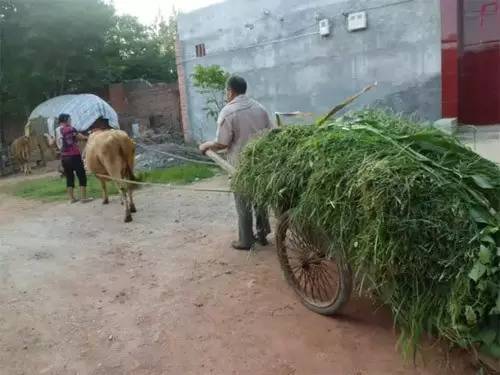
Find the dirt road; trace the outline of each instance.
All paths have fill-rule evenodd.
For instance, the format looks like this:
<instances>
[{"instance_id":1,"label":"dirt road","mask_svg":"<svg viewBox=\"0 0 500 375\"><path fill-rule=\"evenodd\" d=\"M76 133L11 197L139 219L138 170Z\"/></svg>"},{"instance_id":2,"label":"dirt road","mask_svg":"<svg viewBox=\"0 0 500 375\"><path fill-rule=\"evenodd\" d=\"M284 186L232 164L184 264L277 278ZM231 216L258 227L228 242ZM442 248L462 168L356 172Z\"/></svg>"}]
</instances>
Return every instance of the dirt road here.
<instances>
[{"instance_id":1,"label":"dirt road","mask_svg":"<svg viewBox=\"0 0 500 375\"><path fill-rule=\"evenodd\" d=\"M42 204L0 196L0 375L63 374L98 375L223 374L302 375L319 374L349 375L406 374L474 374L459 354L445 355L438 346L425 351L425 366L420 360L417 367L404 362L396 349L397 338L393 331L390 315L380 310L374 315L374 308L365 302L353 301L342 318L334 319L322 317L306 310L297 300L282 278L273 246L258 249L256 254L250 255L231 250L228 245L234 234L235 220L232 198L227 195L146 189L137 193L138 212L132 225L122 223L122 209L117 198L106 208L97 201L88 205ZM224 183L216 179L211 185Z\"/></svg>"}]
</instances>

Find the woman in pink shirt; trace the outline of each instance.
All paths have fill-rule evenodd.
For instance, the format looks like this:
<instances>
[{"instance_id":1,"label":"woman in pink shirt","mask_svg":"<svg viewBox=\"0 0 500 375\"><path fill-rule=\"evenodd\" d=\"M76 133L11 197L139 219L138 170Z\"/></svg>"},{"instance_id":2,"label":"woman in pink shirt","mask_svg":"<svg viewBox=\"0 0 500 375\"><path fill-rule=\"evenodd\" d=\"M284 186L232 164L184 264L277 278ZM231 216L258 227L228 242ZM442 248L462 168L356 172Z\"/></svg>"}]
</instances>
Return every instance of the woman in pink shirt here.
<instances>
[{"instance_id":1,"label":"woman in pink shirt","mask_svg":"<svg viewBox=\"0 0 500 375\"><path fill-rule=\"evenodd\" d=\"M87 178L80 150L78 146L78 140L85 140L88 138L78 133L76 129L72 127L70 114L61 114L59 117L59 123L60 127L58 128L61 148L61 159L66 178L66 182L68 194L71 203L74 203L78 201L74 195L75 179L75 173L77 175L81 192L80 197L83 203L89 202L92 199L88 199L86 194Z\"/></svg>"}]
</instances>

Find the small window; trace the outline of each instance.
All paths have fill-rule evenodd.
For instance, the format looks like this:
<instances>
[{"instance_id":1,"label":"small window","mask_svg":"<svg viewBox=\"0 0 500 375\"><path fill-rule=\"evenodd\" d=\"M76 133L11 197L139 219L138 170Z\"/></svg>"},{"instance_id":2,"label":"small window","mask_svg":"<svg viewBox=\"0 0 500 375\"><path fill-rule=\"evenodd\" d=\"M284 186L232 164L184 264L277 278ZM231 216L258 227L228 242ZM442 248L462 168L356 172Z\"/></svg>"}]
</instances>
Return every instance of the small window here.
<instances>
[{"instance_id":1,"label":"small window","mask_svg":"<svg viewBox=\"0 0 500 375\"><path fill-rule=\"evenodd\" d=\"M206 53L205 44L203 43L195 46L196 52L196 57L201 57L206 56Z\"/></svg>"}]
</instances>

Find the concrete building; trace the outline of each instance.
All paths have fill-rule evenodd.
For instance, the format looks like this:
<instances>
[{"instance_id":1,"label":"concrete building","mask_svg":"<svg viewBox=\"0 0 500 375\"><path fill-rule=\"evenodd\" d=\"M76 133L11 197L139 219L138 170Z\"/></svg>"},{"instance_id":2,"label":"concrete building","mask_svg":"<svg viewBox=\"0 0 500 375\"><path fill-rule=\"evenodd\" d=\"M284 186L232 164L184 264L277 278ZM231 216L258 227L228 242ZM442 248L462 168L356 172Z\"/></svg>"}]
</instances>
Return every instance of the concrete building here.
<instances>
[{"instance_id":1,"label":"concrete building","mask_svg":"<svg viewBox=\"0 0 500 375\"><path fill-rule=\"evenodd\" d=\"M414 113L423 119L433 121L443 117L453 117L470 124L487 124L500 123L500 55L499 50L500 29L499 0L480 1L472 0L225 0L227 1L179 17L178 63L182 117L186 138L195 140L211 138L215 132L215 124L207 118L203 110L205 102L193 86L190 77L196 65L219 65L229 72L242 75L249 81L250 95L260 101L272 112L306 111L321 114L368 84L378 81L378 87L364 96L351 108L372 105L387 106L399 112Z\"/></svg>"}]
</instances>

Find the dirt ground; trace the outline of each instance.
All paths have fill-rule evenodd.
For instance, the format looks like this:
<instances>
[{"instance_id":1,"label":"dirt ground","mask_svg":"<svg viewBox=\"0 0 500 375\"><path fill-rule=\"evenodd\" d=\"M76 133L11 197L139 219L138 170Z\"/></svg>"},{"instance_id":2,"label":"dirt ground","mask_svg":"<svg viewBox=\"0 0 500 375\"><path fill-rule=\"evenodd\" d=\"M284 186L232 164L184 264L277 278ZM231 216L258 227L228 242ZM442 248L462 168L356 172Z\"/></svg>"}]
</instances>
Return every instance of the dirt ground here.
<instances>
[{"instance_id":1,"label":"dirt ground","mask_svg":"<svg viewBox=\"0 0 500 375\"><path fill-rule=\"evenodd\" d=\"M396 348L397 339L389 313L362 300L353 300L342 317L334 319L316 315L302 306L284 280L272 245L250 254L230 250L229 244L235 233L235 216L232 198L226 194L169 191L156 188L138 191L136 200L139 211L131 224L124 224L122 208L116 198L106 208L97 201L87 205L43 204L0 196L0 375L65 374L121 375L200 374L260 374L264 375L319 374L349 375L406 374L475 374L464 353L447 353L440 345L429 346L416 366L403 360ZM221 178L203 183L210 186L225 185Z\"/></svg>"}]
</instances>

